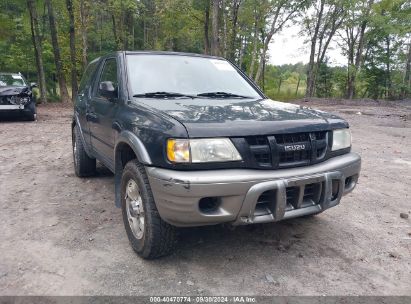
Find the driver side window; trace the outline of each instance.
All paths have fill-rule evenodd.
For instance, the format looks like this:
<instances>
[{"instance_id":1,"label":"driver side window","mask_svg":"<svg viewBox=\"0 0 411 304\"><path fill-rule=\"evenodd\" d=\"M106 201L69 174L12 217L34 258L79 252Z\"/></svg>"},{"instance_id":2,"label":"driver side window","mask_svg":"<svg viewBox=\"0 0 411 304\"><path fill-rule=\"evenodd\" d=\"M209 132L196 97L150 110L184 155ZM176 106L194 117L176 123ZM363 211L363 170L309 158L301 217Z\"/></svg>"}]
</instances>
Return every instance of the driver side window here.
<instances>
[{"instance_id":1,"label":"driver side window","mask_svg":"<svg viewBox=\"0 0 411 304\"><path fill-rule=\"evenodd\" d=\"M116 59L112 58L110 58L105 61L103 69L100 76L99 83L100 84L103 82L111 82L117 93L118 95L118 87L117 68L117 64ZM101 93L98 89L97 95L104 98Z\"/></svg>"}]
</instances>

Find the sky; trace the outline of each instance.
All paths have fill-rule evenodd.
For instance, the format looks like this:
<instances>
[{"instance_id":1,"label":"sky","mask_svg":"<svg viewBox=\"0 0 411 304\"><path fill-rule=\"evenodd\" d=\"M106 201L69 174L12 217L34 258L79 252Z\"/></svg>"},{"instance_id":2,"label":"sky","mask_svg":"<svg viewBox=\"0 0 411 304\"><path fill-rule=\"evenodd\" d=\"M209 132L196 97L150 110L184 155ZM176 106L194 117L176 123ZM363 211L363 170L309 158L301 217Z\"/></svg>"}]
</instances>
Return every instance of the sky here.
<instances>
[{"instance_id":1,"label":"sky","mask_svg":"<svg viewBox=\"0 0 411 304\"><path fill-rule=\"evenodd\" d=\"M273 36L271 44L269 46L269 61L271 65L294 64L299 62L308 63L309 59L309 43L304 44L304 37L299 37L300 25L296 24L282 30L280 34ZM326 55L329 56L331 65L346 65L347 60L340 52L336 43L331 43Z\"/></svg>"}]
</instances>

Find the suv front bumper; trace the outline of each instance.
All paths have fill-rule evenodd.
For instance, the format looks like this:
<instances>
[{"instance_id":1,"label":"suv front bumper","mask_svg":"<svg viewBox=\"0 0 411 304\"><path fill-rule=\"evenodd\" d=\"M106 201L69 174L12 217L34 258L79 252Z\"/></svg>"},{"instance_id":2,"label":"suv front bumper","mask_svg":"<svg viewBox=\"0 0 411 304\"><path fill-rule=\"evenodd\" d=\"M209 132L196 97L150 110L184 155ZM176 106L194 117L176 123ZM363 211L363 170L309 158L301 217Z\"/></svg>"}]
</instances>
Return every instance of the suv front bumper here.
<instances>
[{"instance_id":1,"label":"suv front bumper","mask_svg":"<svg viewBox=\"0 0 411 304\"><path fill-rule=\"evenodd\" d=\"M161 217L166 221L175 226L198 226L225 223L231 223L235 225L272 222L321 212L326 209L336 206L340 201L342 196L353 190L357 182L362 161L357 153L348 153L311 166L277 170L228 169L222 170L178 171L152 167L146 168L156 205Z\"/></svg>"}]
</instances>

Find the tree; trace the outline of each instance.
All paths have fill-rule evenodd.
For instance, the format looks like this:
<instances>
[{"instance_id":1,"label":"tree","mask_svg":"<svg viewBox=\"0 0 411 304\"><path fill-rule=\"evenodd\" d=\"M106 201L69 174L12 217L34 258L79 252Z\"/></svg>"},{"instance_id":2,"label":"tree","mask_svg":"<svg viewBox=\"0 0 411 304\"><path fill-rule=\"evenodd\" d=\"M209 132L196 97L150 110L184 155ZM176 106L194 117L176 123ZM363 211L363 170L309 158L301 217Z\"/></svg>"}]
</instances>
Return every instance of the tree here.
<instances>
[{"instance_id":1,"label":"tree","mask_svg":"<svg viewBox=\"0 0 411 304\"><path fill-rule=\"evenodd\" d=\"M231 12L231 18L232 22L231 31L231 36L230 41L228 58L233 61L235 60L236 46L237 37L238 25L238 15L241 3L242 0L234 0L232 1Z\"/></svg>"},{"instance_id":2,"label":"tree","mask_svg":"<svg viewBox=\"0 0 411 304\"><path fill-rule=\"evenodd\" d=\"M405 66L404 77L404 85L402 89L401 96L401 98L405 98L407 94L411 94L411 39L408 44L408 52Z\"/></svg>"},{"instance_id":3,"label":"tree","mask_svg":"<svg viewBox=\"0 0 411 304\"><path fill-rule=\"evenodd\" d=\"M47 103L47 99L46 84L44 69L43 62L42 47L40 41L39 26L38 21L37 10L35 5L34 0L27 0L28 10L29 8L30 19L31 33L34 50L36 62L36 66L38 78L39 87L40 91L40 102Z\"/></svg>"},{"instance_id":4,"label":"tree","mask_svg":"<svg viewBox=\"0 0 411 304\"><path fill-rule=\"evenodd\" d=\"M88 61L87 59L88 43L87 33L88 29L89 15L89 1L87 0L80 0L80 8L79 13L80 11L81 37L82 61L83 68L84 70L87 65Z\"/></svg>"},{"instance_id":5,"label":"tree","mask_svg":"<svg viewBox=\"0 0 411 304\"><path fill-rule=\"evenodd\" d=\"M212 10L211 25L212 29L211 50L211 54L215 56L219 56L220 55L219 34L219 10L220 0L212 0Z\"/></svg>"},{"instance_id":6,"label":"tree","mask_svg":"<svg viewBox=\"0 0 411 304\"><path fill-rule=\"evenodd\" d=\"M314 97L316 77L319 67L324 61L325 55L330 43L336 32L341 26L346 14L345 2L336 0L314 0L313 2L312 9L308 11L304 19L305 32L310 38L310 54L307 74L306 97Z\"/></svg>"},{"instance_id":7,"label":"tree","mask_svg":"<svg viewBox=\"0 0 411 304\"><path fill-rule=\"evenodd\" d=\"M53 48L54 58L56 69L57 80L59 84L60 96L63 102L67 102L70 100L69 97L66 84L66 80L63 69L62 64L59 45L58 40L57 28L55 20L54 12L51 0L44 0L47 7L51 37L52 44Z\"/></svg>"},{"instance_id":8,"label":"tree","mask_svg":"<svg viewBox=\"0 0 411 304\"><path fill-rule=\"evenodd\" d=\"M411 4L405 0L383 0L376 3L372 6L372 14L369 20L369 26L370 30L367 33L367 43L363 68L367 87L366 91L370 93L373 91L379 92L377 97L374 93L374 98L386 98L390 99L403 98L406 96L407 89L404 88L404 77L407 64L408 41L411 39L410 32L411 34Z\"/></svg>"},{"instance_id":9,"label":"tree","mask_svg":"<svg viewBox=\"0 0 411 304\"><path fill-rule=\"evenodd\" d=\"M74 14L73 1L71 0L66 0L66 5L69 17L69 23L70 45L70 57L71 63L70 61L71 69L71 77L72 95L72 99L74 99L76 95L77 97L78 85L77 81L76 54L76 47L75 42L76 44L75 35L75 27Z\"/></svg>"},{"instance_id":10,"label":"tree","mask_svg":"<svg viewBox=\"0 0 411 304\"><path fill-rule=\"evenodd\" d=\"M205 54L209 54L211 45L210 47L209 32L209 28L210 10L210 4L208 0L206 2L205 0L204 11L204 21L203 25L204 31L204 52Z\"/></svg>"},{"instance_id":11,"label":"tree","mask_svg":"<svg viewBox=\"0 0 411 304\"><path fill-rule=\"evenodd\" d=\"M301 97L306 92L307 96L332 96L390 98L406 98L411 96L411 2L407 0L197 0L79 0L26 0L22 1L0 1L0 67L1 71L22 72L29 80L38 78L42 97L46 95L48 100L68 100L67 88L75 95L77 80L89 60L117 50L166 50L219 55L226 57L238 65L245 73L258 82L266 93L281 100ZM300 34L305 37L308 47L309 65L299 65L299 71L292 64L274 68L268 62L270 44L282 30L292 24L301 25L303 29ZM331 47L337 43L348 63L338 69L327 62ZM36 9L37 18L31 11L30 5ZM40 76L42 65L44 77Z\"/></svg>"},{"instance_id":12,"label":"tree","mask_svg":"<svg viewBox=\"0 0 411 304\"><path fill-rule=\"evenodd\" d=\"M347 17L344 23L345 26L343 35L341 35L343 44L342 42L340 45L346 54L348 60L346 94L345 94L346 98L351 99L356 95L356 80L358 72L362 63L364 45L366 42L366 30L370 16L370 13L374 0L356 0L350 2Z\"/></svg>"},{"instance_id":13,"label":"tree","mask_svg":"<svg viewBox=\"0 0 411 304\"><path fill-rule=\"evenodd\" d=\"M263 37L264 35L262 50L261 50L258 68L255 76L253 81L258 82L260 79L262 74L268 48L273 36L274 35L282 30L284 26L296 16L298 12L304 8L306 1L302 0L290 1L292 0L277 0L272 3L272 11L270 11L271 24L267 33L264 32Z\"/></svg>"},{"instance_id":14,"label":"tree","mask_svg":"<svg viewBox=\"0 0 411 304\"><path fill-rule=\"evenodd\" d=\"M253 78L256 61L257 54L259 46L259 41L258 32L262 14L261 10L261 6L259 7L256 0L254 0L253 3L252 7L253 15L253 30L252 35L253 47L251 55L251 61L248 73L249 78Z\"/></svg>"}]
</instances>

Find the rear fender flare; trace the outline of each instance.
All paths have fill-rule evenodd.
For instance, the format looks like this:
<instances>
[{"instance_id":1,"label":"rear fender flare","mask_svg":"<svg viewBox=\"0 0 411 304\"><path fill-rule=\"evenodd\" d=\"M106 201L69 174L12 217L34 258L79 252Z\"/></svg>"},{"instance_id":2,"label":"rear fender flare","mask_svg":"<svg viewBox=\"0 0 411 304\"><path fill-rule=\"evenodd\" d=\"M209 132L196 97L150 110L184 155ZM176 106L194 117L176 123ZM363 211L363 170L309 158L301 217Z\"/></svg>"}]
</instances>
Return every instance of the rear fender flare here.
<instances>
[{"instance_id":1,"label":"rear fender flare","mask_svg":"<svg viewBox=\"0 0 411 304\"><path fill-rule=\"evenodd\" d=\"M90 157L94 157L91 148L87 144L84 137L83 131L81 125L79 121L78 115L75 113L73 117L72 124L72 129L71 127L72 135L72 139L73 137L74 128L77 126L80 134L80 138L82 142L86 152Z\"/></svg>"}]
</instances>

